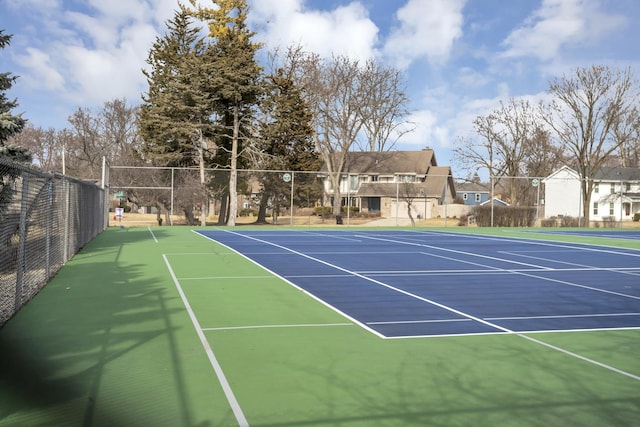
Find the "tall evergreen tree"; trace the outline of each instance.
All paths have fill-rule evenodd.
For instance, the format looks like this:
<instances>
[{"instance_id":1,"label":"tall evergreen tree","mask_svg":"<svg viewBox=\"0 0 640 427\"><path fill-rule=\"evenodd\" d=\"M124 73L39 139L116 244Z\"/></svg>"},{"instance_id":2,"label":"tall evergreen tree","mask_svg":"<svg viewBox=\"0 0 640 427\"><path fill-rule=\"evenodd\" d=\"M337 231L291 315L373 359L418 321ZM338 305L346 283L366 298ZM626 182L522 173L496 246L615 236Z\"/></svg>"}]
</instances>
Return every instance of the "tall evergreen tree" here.
<instances>
[{"instance_id":1,"label":"tall evergreen tree","mask_svg":"<svg viewBox=\"0 0 640 427\"><path fill-rule=\"evenodd\" d=\"M7 158L13 161L28 163L32 161L32 156L27 149L7 144L7 140L12 136L21 132L25 125L26 121L21 114L13 114L12 111L18 106L17 99L10 100L7 96L6 92L12 87L17 77L8 72L2 72L0 75L0 158ZM12 35L4 34L4 30L0 30L0 49L3 49L9 45Z\"/></svg>"},{"instance_id":2,"label":"tall evergreen tree","mask_svg":"<svg viewBox=\"0 0 640 427\"><path fill-rule=\"evenodd\" d=\"M279 68L265 80L266 95L262 104L265 120L261 123L259 151L261 160L260 169L294 171L318 171L321 165L321 161L315 148L315 143L313 139L312 114L302 95L301 89L297 87L291 75L286 72L284 68ZM261 178L263 190L257 222L262 223L266 222L266 209L268 200L274 201L276 211L280 194L288 194L290 183L284 183L280 174L264 173ZM316 181L314 175L296 174L296 188L303 194L297 194L299 200L311 191L318 199L322 194L315 192L312 184Z\"/></svg>"},{"instance_id":3,"label":"tall evergreen tree","mask_svg":"<svg viewBox=\"0 0 640 427\"><path fill-rule=\"evenodd\" d=\"M151 67L149 71L143 71L149 83L149 92L143 97L143 101L138 117L138 129L144 141L143 145L145 154L155 165L177 167L200 166L202 192L199 196L203 209L201 220L205 223L207 202L204 173L206 135L211 133L211 118L216 100L210 87L212 72L207 66L206 61L210 57L207 43L199 35L200 29L193 25L190 13L182 4L171 20L167 22L168 32L164 37L157 38L150 51L147 62ZM193 220L192 206L194 201L189 199L183 203L183 208L189 222Z\"/></svg>"},{"instance_id":4,"label":"tall evergreen tree","mask_svg":"<svg viewBox=\"0 0 640 427\"><path fill-rule=\"evenodd\" d=\"M182 6L175 14L172 20L167 22L168 32L164 37L158 37L150 50L147 62L150 66L150 71L143 70L149 85L148 93L144 95L138 118L138 129L144 141L143 149L146 155L156 166L193 166L197 155L197 149L194 144L194 137L199 123L197 97L199 96L193 85L195 67L200 46L197 28L191 26L191 18Z\"/></svg>"},{"instance_id":5,"label":"tall evergreen tree","mask_svg":"<svg viewBox=\"0 0 640 427\"><path fill-rule=\"evenodd\" d=\"M217 134L217 145L229 153L229 202L227 209L221 210L220 222L234 226L237 214L237 175L238 159L242 148L240 143L250 137L247 130L262 92L260 80L262 70L254 57L260 45L251 41L254 34L246 25L246 20L249 9L245 0L212 0L214 8L204 8L197 5L195 0L189 0L194 7L192 11L194 16L208 23L210 37L214 40L210 47L212 56L208 65L212 78L210 89L216 98L216 109L215 114L221 127Z\"/></svg>"}]
</instances>

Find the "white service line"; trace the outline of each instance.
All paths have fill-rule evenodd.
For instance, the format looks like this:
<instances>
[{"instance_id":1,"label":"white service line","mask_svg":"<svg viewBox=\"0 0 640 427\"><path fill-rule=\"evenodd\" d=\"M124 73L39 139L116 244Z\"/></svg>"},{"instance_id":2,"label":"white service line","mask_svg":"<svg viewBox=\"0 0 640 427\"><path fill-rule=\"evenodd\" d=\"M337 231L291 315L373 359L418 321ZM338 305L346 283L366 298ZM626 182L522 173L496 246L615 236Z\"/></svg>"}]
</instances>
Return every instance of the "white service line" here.
<instances>
[{"instance_id":1,"label":"white service line","mask_svg":"<svg viewBox=\"0 0 640 427\"><path fill-rule=\"evenodd\" d=\"M195 315L166 256L163 253L163 258L184 305L198 336L223 390L229 404L240 427L249 427L248 422L235 396L213 351L205 336Z\"/></svg>"},{"instance_id":2,"label":"white service line","mask_svg":"<svg viewBox=\"0 0 640 427\"><path fill-rule=\"evenodd\" d=\"M381 241L404 244L412 246L424 247L445 252L450 252L480 258L500 261L510 263L521 264L529 266L535 266L535 264L528 264L501 258L469 252L439 247L418 242L406 241L377 237L372 237L362 236L360 237ZM598 288L558 279L542 276L538 274L529 273L522 270L506 270L514 274L539 279L545 281L563 284L569 286L585 289L597 292L620 296L627 298L640 300L640 296L632 295ZM538 266L535 271L559 271L553 268ZM483 265L459 259L449 258L459 262L479 265ZM497 271L505 271L504 269L485 265L484 267ZM428 254L437 257L445 257L433 254Z\"/></svg>"},{"instance_id":3,"label":"white service line","mask_svg":"<svg viewBox=\"0 0 640 427\"><path fill-rule=\"evenodd\" d=\"M153 238L156 244L157 242L158 244L158 240L150 227L148 227L148 230Z\"/></svg>"},{"instance_id":4,"label":"white service line","mask_svg":"<svg viewBox=\"0 0 640 427\"><path fill-rule=\"evenodd\" d=\"M296 328L319 327L324 327L347 326L354 326L354 323L331 323L327 324L291 324L269 325L255 325L243 326L227 327L207 328L203 328L203 330L210 331L223 331L232 330L255 329L284 328Z\"/></svg>"},{"instance_id":5,"label":"white service line","mask_svg":"<svg viewBox=\"0 0 640 427\"><path fill-rule=\"evenodd\" d=\"M478 322L494 328L504 333L512 334L520 337L532 342L562 353L622 375L635 380L640 381L640 376L638 376L603 363L572 352L515 331L509 329L437 302L411 293L363 275L332 264L284 246L246 235L228 230L223 231L244 238L260 242L269 245L274 246L300 256L347 273L403 294L431 304L458 315ZM389 239L379 238L373 238L368 236L358 235L358 237L376 240L386 241L411 245L424 246L446 251L460 253L466 253L463 252L410 242L397 241ZM495 258L487 256L478 256L484 258L496 259ZM516 264L521 264L531 266L530 264L514 262Z\"/></svg>"},{"instance_id":6,"label":"white service line","mask_svg":"<svg viewBox=\"0 0 640 427\"><path fill-rule=\"evenodd\" d=\"M380 281L349 270L289 248L284 246L253 237L243 235L239 233L227 230L225 232L280 248L292 253L349 274L353 276L357 277L394 291L430 304L456 314L462 317L473 320L503 332L511 333L515 332L496 324L484 320L480 318L464 312L413 293L401 289Z\"/></svg>"}]
</instances>

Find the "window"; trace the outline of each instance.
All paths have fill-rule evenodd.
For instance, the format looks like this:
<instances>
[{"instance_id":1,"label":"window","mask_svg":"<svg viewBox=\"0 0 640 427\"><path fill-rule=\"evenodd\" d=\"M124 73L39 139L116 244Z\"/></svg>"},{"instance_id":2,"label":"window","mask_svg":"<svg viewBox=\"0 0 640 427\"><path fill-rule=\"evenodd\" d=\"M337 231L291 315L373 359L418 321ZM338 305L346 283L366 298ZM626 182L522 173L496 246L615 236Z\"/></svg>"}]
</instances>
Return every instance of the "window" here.
<instances>
[{"instance_id":1,"label":"window","mask_svg":"<svg viewBox=\"0 0 640 427\"><path fill-rule=\"evenodd\" d=\"M598 192L599 194L599 183L597 182L594 183L593 192L597 194Z\"/></svg>"},{"instance_id":2,"label":"window","mask_svg":"<svg viewBox=\"0 0 640 427\"><path fill-rule=\"evenodd\" d=\"M479 202L481 201L481 197L480 193L476 193L475 196L475 202Z\"/></svg>"},{"instance_id":3,"label":"window","mask_svg":"<svg viewBox=\"0 0 640 427\"><path fill-rule=\"evenodd\" d=\"M355 175L348 175L349 181L349 186L348 191L356 191L358 190L359 180L359 176Z\"/></svg>"},{"instance_id":4,"label":"window","mask_svg":"<svg viewBox=\"0 0 640 427\"><path fill-rule=\"evenodd\" d=\"M371 182L377 182L378 180L378 175L371 175L370 178L371 178Z\"/></svg>"},{"instance_id":5,"label":"window","mask_svg":"<svg viewBox=\"0 0 640 427\"><path fill-rule=\"evenodd\" d=\"M594 202L593 205L593 213L594 215L598 215L598 202Z\"/></svg>"},{"instance_id":6,"label":"window","mask_svg":"<svg viewBox=\"0 0 640 427\"><path fill-rule=\"evenodd\" d=\"M625 190L626 192L630 192L631 190L631 184L630 182L626 182L625 185L626 189Z\"/></svg>"},{"instance_id":7,"label":"window","mask_svg":"<svg viewBox=\"0 0 640 427\"><path fill-rule=\"evenodd\" d=\"M463 200L466 200L464 201L468 200L468 193L463 193L463 197L462 195Z\"/></svg>"},{"instance_id":8,"label":"window","mask_svg":"<svg viewBox=\"0 0 640 427\"><path fill-rule=\"evenodd\" d=\"M614 204L615 203L611 202L609 204L609 215L614 215Z\"/></svg>"},{"instance_id":9,"label":"window","mask_svg":"<svg viewBox=\"0 0 640 427\"><path fill-rule=\"evenodd\" d=\"M399 183L400 182L415 182L415 175L398 175L397 179Z\"/></svg>"},{"instance_id":10,"label":"window","mask_svg":"<svg viewBox=\"0 0 640 427\"><path fill-rule=\"evenodd\" d=\"M615 194L616 190L615 192L615 183L611 183L610 188L610 192L611 194Z\"/></svg>"}]
</instances>

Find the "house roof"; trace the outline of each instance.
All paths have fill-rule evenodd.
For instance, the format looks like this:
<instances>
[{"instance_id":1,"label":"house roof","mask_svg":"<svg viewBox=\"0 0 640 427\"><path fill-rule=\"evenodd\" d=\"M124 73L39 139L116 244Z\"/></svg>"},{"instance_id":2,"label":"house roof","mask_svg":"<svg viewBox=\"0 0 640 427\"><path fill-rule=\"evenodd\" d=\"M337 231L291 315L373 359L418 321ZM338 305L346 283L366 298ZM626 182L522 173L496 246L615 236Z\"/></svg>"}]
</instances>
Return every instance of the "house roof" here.
<instances>
[{"instance_id":1,"label":"house roof","mask_svg":"<svg viewBox=\"0 0 640 427\"><path fill-rule=\"evenodd\" d=\"M477 183L473 182L456 182L455 187L456 185L456 193L464 192L485 193L490 193L490 184Z\"/></svg>"},{"instance_id":2,"label":"house roof","mask_svg":"<svg viewBox=\"0 0 640 427\"><path fill-rule=\"evenodd\" d=\"M429 198L441 198L445 193L445 188L448 188L449 193L453 195L455 192L451 175L451 168L447 166L443 167L434 166L429 168L424 182L392 183L383 183L379 182L365 183L361 184L356 196L365 197L372 197L376 196L389 197L396 197L394 196L405 197L410 196L418 198L428 197Z\"/></svg>"},{"instance_id":3,"label":"house roof","mask_svg":"<svg viewBox=\"0 0 640 427\"><path fill-rule=\"evenodd\" d=\"M510 206L508 205L510 204L505 201L494 197L493 199L489 200L487 200L481 203L480 206L484 206L493 204L495 206Z\"/></svg>"},{"instance_id":4,"label":"house roof","mask_svg":"<svg viewBox=\"0 0 640 427\"><path fill-rule=\"evenodd\" d=\"M611 167L602 167L595 176L595 179L599 180L616 181L633 181L640 180L640 168Z\"/></svg>"},{"instance_id":5,"label":"house roof","mask_svg":"<svg viewBox=\"0 0 640 427\"><path fill-rule=\"evenodd\" d=\"M594 177L594 179L602 181L640 181L640 168L630 168L617 166L615 167L603 167L598 170ZM544 179L548 180L563 172L573 175L575 178L579 178L578 172L568 166L563 166Z\"/></svg>"},{"instance_id":6,"label":"house roof","mask_svg":"<svg viewBox=\"0 0 640 427\"><path fill-rule=\"evenodd\" d=\"M424 149L419 151L400 151L378 152L347 152L342 173L373 174L384 175L405 174L409 174L413 173L419 175L425 175L431 166L437 166L434 152L430 149ZM325 163L320 171L324 172L328 171ZM334 158L341 154L342 153L335 153Z\"/></svg>"},{"instance_id":7,"label":"house roof","mask_svg":"<svg viewBox=\"0 0 640 427\"><path fill-rule=\"evenodd\" d=\"M438 197L444 195L445 190L445 186L447 186L450 194L455 195L455 189L453 180L451 176L451 168L447 165L442 167L435 166L428 169L424 185L425 183L425 189L427 194L437 194Z\"/></svg>"},{"instance_id":8,"label":"house roof","mask_svg":"<svg viewBox=\"0 0 640 427\"><path fill-rule=\"evenodd\" d=\"M579 179L579 176L577 172L573 169L565 165L566 166L563 166L559 169L555 171L548 176L543 179L543 182L549 181L549 180L558 178L559 176L562 177L562 175L569 175L575 179Z\"/></svg>"}]
</instances>

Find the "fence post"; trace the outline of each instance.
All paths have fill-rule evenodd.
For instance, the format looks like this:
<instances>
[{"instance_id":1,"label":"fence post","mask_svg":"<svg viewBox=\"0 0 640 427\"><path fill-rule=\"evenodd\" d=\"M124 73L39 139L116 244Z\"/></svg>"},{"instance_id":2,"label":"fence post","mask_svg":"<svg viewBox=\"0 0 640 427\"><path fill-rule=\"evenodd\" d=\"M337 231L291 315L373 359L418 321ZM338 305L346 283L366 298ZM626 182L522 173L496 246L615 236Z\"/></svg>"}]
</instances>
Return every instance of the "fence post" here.
<instances>
[{"instance_id":1,"label":"fence post","mask_svg":"<svg viewBox=\"0 0 640 427\"><path fill-rule=\"evenodd\" d=\"M64 218L64 230L63 263L67 262L69 258L68 253L69 253L70 231L70 200L71 194L70 183L66 176L62 176L62 180L65 192Z\"/></svg>"},{"instance_id":2,"label":"fence post","mask_svg":"<svg viewBox=\"0 0 640 427\"><path fill-rule=\"evenodd\" d=\"M47 202L45 218L46 241L45 246L46 246L45 253L45 272L47 279L51 278L50 269L51 247L51 230L53 226L53 213L54 191L53 178L49 178L47 181Z\"/></svg>"},{"instance_id":3,"label":"fence post","mask_svg":"<svg viewBox=\"0 0 640 427\"><path fill-rule=\"evenodd\" d=\"M22 292L25 263L25 259L26 229L28 205L28 196L29 176L27 172L23 171L21 175L22 179L21 209L20 216L16 268L16 280L15 303L14 311L17 311L22 305Z\"/></svg>"},{"instance_id":4,"label":"fence post","mask_svg":"<svg viewBox=\"0 0 640 427\"><path fill-rule=\"evenodd\" d=\"M291 173L291 190L290 211L290 225L292 225L292 227L294 223L293 219L294 211L294 191L295 173L293 170Z\"/></svg>"},{"instance_id":5,"label":"fence post","mask_svg":"<svg viewBox=\"0 0 640 427\"><path fill-rule=\"evenodd\" d=\"M173 226L174 203L174 172L175 168L171 167L171 192L170 213L170 225Z\"/></svg>"}]
</instances>

